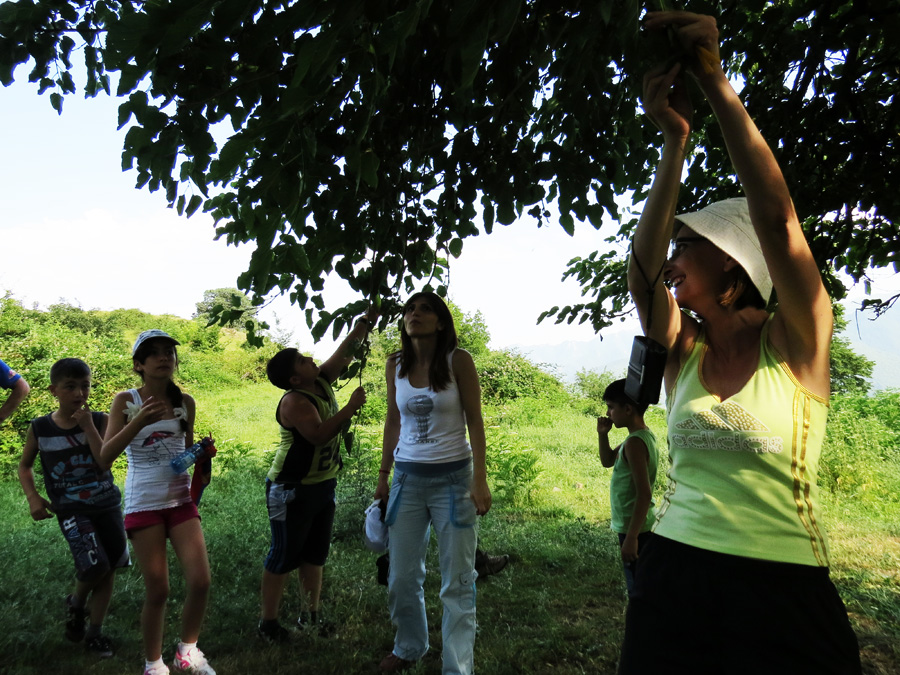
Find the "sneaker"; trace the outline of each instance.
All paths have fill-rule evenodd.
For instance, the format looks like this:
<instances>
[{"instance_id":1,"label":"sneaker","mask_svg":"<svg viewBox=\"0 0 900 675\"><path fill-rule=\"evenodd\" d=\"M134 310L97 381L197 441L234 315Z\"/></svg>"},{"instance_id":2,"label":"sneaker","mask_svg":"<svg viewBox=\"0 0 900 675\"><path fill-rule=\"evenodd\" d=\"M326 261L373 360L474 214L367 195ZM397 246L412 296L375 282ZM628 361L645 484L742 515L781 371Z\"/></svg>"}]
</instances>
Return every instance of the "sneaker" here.
<instances>
[{"instance_id":1,"label":"sneaker","mask_svg":"<svg viewBox=\"0 0 900 675\"><path fill-rule=\"evenodd\" d=\"M176 651L175 658L173 663L174 671L179 672L187 672L196 675L216 675L214 669L209 665L207 660L203 653L196 647L192 647L185 652L182 652L180 644Z\"/></svg>"},{"instance_id":2,"label":"sneaker","mask_svg":"<svg viewBox=\"0 0 900 675\"><path fill-rule=\"evenodd\" d=\"M483 577L498 573L504 569L509 563L509 555L505 554L503 555L493 556L480 551L476 551L475 569L479 576Z\"/></svg>"},{"instance_id":3,"label":"sneaker","mask_svg":"<svg viewBox=\"0 0 900 675\"><path fill-rule=\"evenodd\" d=\"M329 637L336 632L337 626L333 622L320 618L312 621L309 613L304 611L299 616L297 623L299 629L305 631L315 631L321 638Z\"/></svg>"},{"instance_id":4,"label":"sneaker","mask_svg":"<svg viewBox=\"0 0 900 675\"><path fill-rule=\"evenodd\" d=\"M112 643L110 639L102 634L99 634L85 640L85 646L87 650L103 658L111 657L113 653Z\"/></svg>"},{"instance_id":5,"label":"sneaker","mask_svg":"<svg viewBox=\"0 0 900 675\"><path fill-rule=\"evenodd\" d=\"M88 613L85 607L74 607L74 595L68 595L66 599L66 605L67 615L65 633L65 637L72 642L79 642L84 638L85 632L85 626Z\"/></svg>"},{"instance_id":6,"label":"sneaker","mask_svg":"<svg viewBox=\"0 0 900 675\"><path fill-rule=\"evenodd\" d=\"M169 675L170 671L168 667L164 664L159 664L159 665L148 667L145 666L144 675Z\"/></svg>"},{"instance_id":7,"label":"sneaker","mask_svg":"<svg viewBox=\"0 0 900 675\"><path fill-rule=\"evenodd\" d=\"M416 662L403 659L399 657L392 652L385 657L381 662L379 667L381 672L388 673L399 672L407 670L414 667Z\"/></svg>"},{"instance_id":8,"label":"sneaker","mask_svg":"<svg viewBox=\"0 0 900 675\"><path fill-rule=\"evenodd\" d=\"M276 619L270 621L260 620L258 626L258 633L263 639L270 643L283 643L289 640L290 636L290 631L282 626Z\"/></svg>"}]
</instances>

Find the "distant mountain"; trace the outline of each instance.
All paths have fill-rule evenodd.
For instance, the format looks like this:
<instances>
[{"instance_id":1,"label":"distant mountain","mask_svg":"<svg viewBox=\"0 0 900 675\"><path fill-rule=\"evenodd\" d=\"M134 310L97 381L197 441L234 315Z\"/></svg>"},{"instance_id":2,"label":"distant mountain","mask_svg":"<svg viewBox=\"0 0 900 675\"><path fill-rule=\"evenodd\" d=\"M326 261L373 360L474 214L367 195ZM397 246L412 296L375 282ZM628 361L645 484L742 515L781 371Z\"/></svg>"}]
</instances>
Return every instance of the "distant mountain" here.
<instances>
[{"instance_id":1,"label":"distant mountain","mask_svg":"<svg viewBox=\"0 0 900 675\"><path fill-rule=\"evenodd\" d=\"M554 366L558 376L567 382L574 382L576 373L581 369L602 371L606 369L621 377L625 376L634 335L621 330L604 337L586 341L570 341L552 345L514 345L513 347L535 362ZM896 307L877 320L871 321L868 314L856 314L852 308L847 309L848 329L841 335L849 339L854 350L875 362L872 380L873 390L886 389L900 389L900 309Z\"/></svg>"},{"instance_id":2,"label":"distant mountain","mask_svg":"<svg viewBox=\"0 0 900 675\"><path fill-rule=\"evenodd\" d=\"M592 370L601 371L605 369L621 377L625 376L634 335L620 331L603 338L597 338L587 341L569 341L554 345L517 346L513 347L536 363L552 365L560 377L567 382L574 382L576 373L580 370Z\"/></svg>"}]
</instances>

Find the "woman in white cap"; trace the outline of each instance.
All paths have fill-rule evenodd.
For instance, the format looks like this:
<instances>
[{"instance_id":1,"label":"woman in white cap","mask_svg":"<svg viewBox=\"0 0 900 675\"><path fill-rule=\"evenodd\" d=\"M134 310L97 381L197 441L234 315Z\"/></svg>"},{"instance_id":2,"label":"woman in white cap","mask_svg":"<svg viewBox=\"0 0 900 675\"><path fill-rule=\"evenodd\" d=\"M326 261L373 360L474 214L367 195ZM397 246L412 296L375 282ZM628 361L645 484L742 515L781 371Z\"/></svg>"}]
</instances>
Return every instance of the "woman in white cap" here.
<instances>
[{"instance_id":1,"label":"woman in white cap","mask_svg":"<svg viewBox=\"0 0 900 675\"><path fill-rule=\"evenodd\" d=\"M181 633L173 664L175 670L203 675L216 675L196 643L206 611L210 585L210 569L198 512L190 493L190 477L187 472L176 473L170 462L194 443L195 402L171 380L178 364L177 341L162 330L154 329L140 333L133 347L133 369L142 379L142 387L118 393L113 402L100 457L108 466L123 452L127 453L128 469L125 490L125 527L142 572L146 592L141 617L141 628L146 660L144 675L164 675L170 672L162 657L163 630L169 587L167 538L170 542L185 575L186 596L182 614Z\"/></svg>"},{"instance_id":2,"label":"woman in white cap","mask_svg":"<svg viewBox=\"0 0 900 675\"><path fill-rule=\"evenodd\" d=\"M620 673L860 673L858 646L844 607L828 575L829 554L816 487L817 467L825 428L830 388L829 350L832 332L832 308L776 159L729 82L720 64L716 23L712 17L680 12L651 12L645 18L646 30L673 29L692 63L688 66L716 117L745 197L716 203L696 213L676 215L676 203L691 130L692 111L679 64L650 72L644 80L644 110L663 133L664 145L659 165L634 238L627 281L647 334L669 350L665 368L671 468L654 535L638 560L635 594L630 598ZM768 311L771 289L777 290L778 307Z\"/></svg>"}]
</instances>

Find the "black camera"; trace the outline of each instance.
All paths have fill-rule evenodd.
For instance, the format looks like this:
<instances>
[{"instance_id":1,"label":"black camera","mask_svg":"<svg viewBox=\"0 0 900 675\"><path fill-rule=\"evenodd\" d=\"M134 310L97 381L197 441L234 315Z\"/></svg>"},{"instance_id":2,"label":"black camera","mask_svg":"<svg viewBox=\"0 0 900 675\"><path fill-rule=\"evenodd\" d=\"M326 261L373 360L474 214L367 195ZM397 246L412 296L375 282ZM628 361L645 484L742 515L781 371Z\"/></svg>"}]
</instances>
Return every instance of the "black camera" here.
<instances>
[{"instance_id":1,"label":"black camera","mask_svg":"<svg viewBox=\"0 0 900 675\"><path fill-rule=\"evenodd\" d=\"M625 387L625 395L639 405L643 406L658 403L667 357L667 349L653 339L643 336L635 336L627 372Z\"/></svg>"}]
</instances>

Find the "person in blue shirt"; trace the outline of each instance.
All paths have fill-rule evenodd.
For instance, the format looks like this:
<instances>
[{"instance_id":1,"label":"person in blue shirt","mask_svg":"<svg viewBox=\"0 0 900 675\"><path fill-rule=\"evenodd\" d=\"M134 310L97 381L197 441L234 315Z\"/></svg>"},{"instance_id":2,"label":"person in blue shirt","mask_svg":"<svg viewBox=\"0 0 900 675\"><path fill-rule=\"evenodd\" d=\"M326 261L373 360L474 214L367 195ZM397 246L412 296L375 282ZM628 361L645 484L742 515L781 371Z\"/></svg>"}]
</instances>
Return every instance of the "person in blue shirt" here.
<instances>
[{"instance_id":1,"label":"person in blue shirt","mask_svg":"<svg viewBox=\"0 0 900 675\"><path fill-rule=\"evenodd\" d=\"M0 388L9 389L10 393L6 400L0 407L0 424L9 418L28 395L30 391L30 387L26 380L19 374L13 370L4 362L0 359Z\"/></svg>"}]
</instances>

